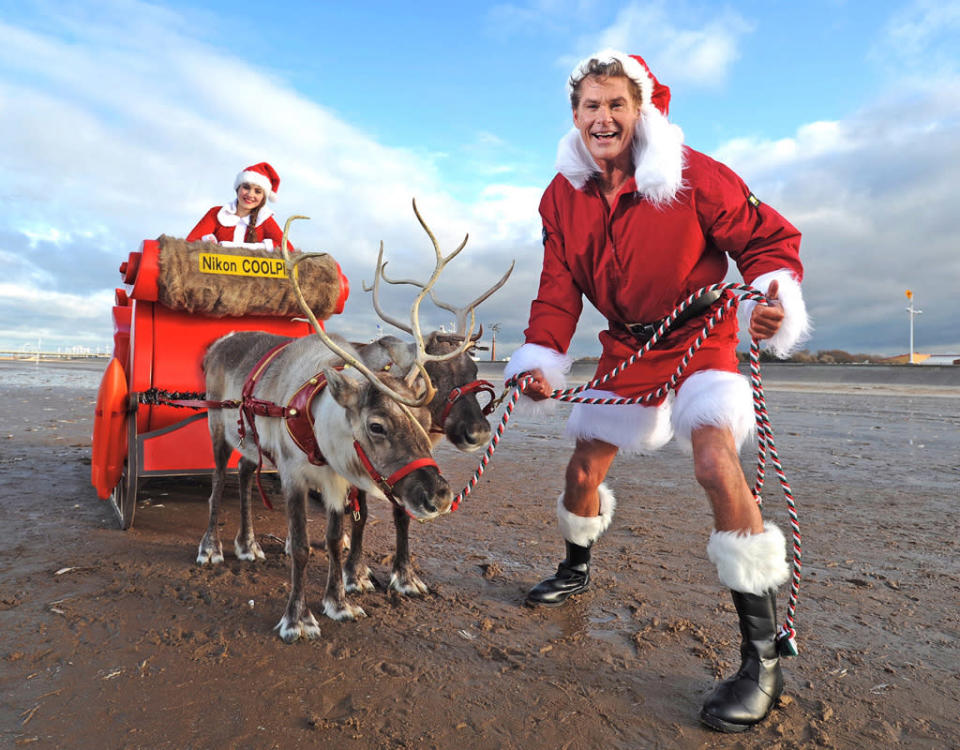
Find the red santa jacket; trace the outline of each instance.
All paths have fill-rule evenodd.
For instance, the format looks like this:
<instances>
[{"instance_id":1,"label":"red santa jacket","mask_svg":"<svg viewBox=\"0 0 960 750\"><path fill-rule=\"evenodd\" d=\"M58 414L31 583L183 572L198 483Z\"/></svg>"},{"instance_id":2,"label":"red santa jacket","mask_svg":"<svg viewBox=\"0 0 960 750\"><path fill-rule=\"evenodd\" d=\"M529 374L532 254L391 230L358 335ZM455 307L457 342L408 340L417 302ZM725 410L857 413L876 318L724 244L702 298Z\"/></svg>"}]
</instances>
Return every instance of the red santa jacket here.
<instances>
[{"instance_id":1,"label":"red santa jacket","mask_svg":"<svg viewBox=\"0 0 960 750\"><path fill-rule=\"evenodd\" d=\"M798 257L800 233L773 209L758 201L734 171L703 154L679 144L675 190L651 200L647 182L639 192L636 178L629 178L609 209L593 181L583 179L580 190L562 173L556 176L543 195L540 206L544 235L544 259L538 295L531 305L529 325L525 332L527 343L566 353L582 309L583 295L613 324L599 335L604 348L597 374L607 372L640 347L617 323L655 322L669 314L682 299L703 286L723 282L731 257L748 284L765 274L785 272L799 284L803 269ZM704 323L700 318L681 326L635 365L603 387L625 395L636 395L666 382ZM691 361L686 374L705 369L736 371L737 321L729 314Z\"/></svg>"},{"instance_id":2,"label":"red santa jacket","mask_svg":"<svg viewBox=\"0 0 960 750\"><path fill-rule=\"evenodd\" d=\"M236 201L231 204L212 207L187 236L187 241L200 241L204 236L211 235L215 236L218 242L244 243L248 224L247 217L239 217L236 213ZM255 228L256 242L262 242L270 249L275 249L279 251L283 233L274 218L273 213L267 206L263 206L259 211ZM288 244L288 249L292 252L295 248Z\"/></svg>"}]
</instances>

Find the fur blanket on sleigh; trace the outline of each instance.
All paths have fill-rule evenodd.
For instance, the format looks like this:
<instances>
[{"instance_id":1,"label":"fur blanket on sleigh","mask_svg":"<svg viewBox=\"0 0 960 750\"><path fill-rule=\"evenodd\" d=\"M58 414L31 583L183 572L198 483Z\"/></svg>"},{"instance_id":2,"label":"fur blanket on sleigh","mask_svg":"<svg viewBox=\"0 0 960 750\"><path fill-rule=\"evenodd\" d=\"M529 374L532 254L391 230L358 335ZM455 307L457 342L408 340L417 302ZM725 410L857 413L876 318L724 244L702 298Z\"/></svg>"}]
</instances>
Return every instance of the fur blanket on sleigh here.
<instances>
[{"instance_id":1,"label":"fur blanket on sleigh","mask_svg":"<svg viewBox=\"0 0 960 750\"><path fill-rule=\"evenodd\" d=\"M201 254L237 257L237 268L283 264L280 252L258 248L225 247L215 243L193 242L163 235L158 238L159 251L158 301L169 308L213 317L270 315L281 316L301 315L302 311L290 282L286 277L276 278L254 275L235 275L201 271ZM297 266L302 293L318 320L328 319L334 312L341 293L340 269L331 255L308 259ZM272 263L257 263L258 258Z\"/></svg>"}]
</instances>

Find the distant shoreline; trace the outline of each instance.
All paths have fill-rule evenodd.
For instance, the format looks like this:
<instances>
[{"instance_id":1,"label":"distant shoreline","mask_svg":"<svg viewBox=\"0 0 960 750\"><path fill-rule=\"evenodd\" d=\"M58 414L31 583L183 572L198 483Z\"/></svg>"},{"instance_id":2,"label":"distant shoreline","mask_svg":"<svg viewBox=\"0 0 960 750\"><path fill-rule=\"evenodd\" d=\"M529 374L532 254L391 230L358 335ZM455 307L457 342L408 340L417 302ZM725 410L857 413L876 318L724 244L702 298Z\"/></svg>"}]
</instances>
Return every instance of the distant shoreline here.
<instances>
[{"instance_id":1,"label":"distant shoreline","mask_svg":"<svg viewBox=\"0 0 960 750\"><path fill-rule=\"evenodd\" d=\"M865 365L794 363L771 362L761 364L761 379L768 390L783 390L871 395L960 397L960 366L922 365ZM99 382L98 373L104 372L108 360L104 358L92 358L44 360L8 359L0 358L0 386L4 385L4 372L22 374L42 371L58 382L74 382L69 376L70 372L83 373L82 382ZM499 391L505 362L482 362L478 362L479 378L489 380ZM575 386L588 382L594 374L596 364L591 362L577 362L568 377L568 385ZM748 376L748 369L743 365L741 372Z\"/></svg>"},{"instance_id":2,"label":"distant shoreline","mask_svg":"<svg viewBox=\"0 0 960 750\"><path fill-rule=\"evenodd\" d=\"M861 365L770 362L760 364L760 376L766 388L788 390L871 394L960 396L960 366L922 365ZM568 377L568 386L580 385L589 381L595 372L596 363L579 362L574 364ZM498 384L502 381L504 362L478 362L479 376ZM741 374L749 375L749 369L745 365L741 367Z\"/></svg>"}]
</instances>

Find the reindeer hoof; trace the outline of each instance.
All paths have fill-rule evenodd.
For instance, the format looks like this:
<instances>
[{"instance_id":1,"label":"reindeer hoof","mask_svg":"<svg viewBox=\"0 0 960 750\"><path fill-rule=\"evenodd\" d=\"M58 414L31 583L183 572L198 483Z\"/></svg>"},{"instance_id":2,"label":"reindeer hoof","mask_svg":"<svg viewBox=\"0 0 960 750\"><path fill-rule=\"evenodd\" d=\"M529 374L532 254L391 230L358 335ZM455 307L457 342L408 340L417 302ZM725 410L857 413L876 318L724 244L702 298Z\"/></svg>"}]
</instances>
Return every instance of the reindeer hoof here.
<instances>
[{"instance_id":1,"label":"reindeer hoof","mask_svg":"<svg viewBox=\"0 0 960 750\"><path fill-rule=\"evenodd\" d=\"M224 558L222 552L222 546L219 542L215 545L208 544L204 542L201 542L196 560L197 565L215 565L223 563Z\"/></svg>"},{"instance_id":2,"label":"reindeer hoof","mask_svg":"<svg viewBox=\"0 0 960 750\"><path fill-rule=\"evenodd\" d=\"M391 578L389 588L404 596L419 596L429 594L429 587L420 579L415 575L407 575L401 576L394 572Z\"/></svg>"},{"instance_id":3,"label":"reindeer hoof","mask_svg":"<svg viewBox=\"0 0 960 750\"><path fill-rule=\"evenodd\" d=\"M237 559L244 561L261 561L265 560L265 556L259 543L254 538L247 542L242 542L238 536L234 542L234 552Z\"/></svg>"},{"instance_id":4,"label":"reindeer hoof","mask_svg":"<svg viewBox=\"0 0 960 750\"><path fill-rule=\"evenodd\" d=\"M373 580L369 568L366 568L363 572L358 575L350 576L344 570L343 579L345 590L349 593L368 593L376 590L376 585Z\"/></svg>"},{"instance_id":5,"label":"reindeer hoof","mask_svg":"<svg viewBox=\"0 0 960 750\"><path fill-rule=\"evenodd\" d=\"M336 602L325 599L323 603L324 609L324 614L329 618L336 621L352 621L367 616L364 610L360 606L352 605L347 602L338 605Z\"/></svg>"},{"instance_id":6,"label":"reindeer hoof","mask_svg":"<svg viewBox=\"0 0 960 750\"><path fill-rule=\"evenodd\" d=\"M298 621L294 621L285 614L281 620L274 629L279 631L280 638L288 643L292 643L301 638L311 640L319 638L321 634L320 626L313 614L308 610L302 618Z\"/></svg>"}]
</instances>

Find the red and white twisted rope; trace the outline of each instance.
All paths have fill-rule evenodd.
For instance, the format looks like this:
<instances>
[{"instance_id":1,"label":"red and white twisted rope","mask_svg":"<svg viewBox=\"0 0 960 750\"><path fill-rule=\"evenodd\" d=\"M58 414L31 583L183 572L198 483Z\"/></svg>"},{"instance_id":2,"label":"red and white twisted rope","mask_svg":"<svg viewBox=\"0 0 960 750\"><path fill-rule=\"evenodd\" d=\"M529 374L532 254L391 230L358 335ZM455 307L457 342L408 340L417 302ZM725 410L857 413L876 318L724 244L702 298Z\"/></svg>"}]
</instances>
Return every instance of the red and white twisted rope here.
<instances>
[{"instance_id":1,"label":"red and white twisted rope","mask_svg":"<svg viewBox=\"0 0 960 750\"><path fill-rule=\"evenodd\" d=\"M713 285L699 289L680 303L642 347L606 374L578 387L554 390L549 397L563 402L602 405L615 405L645 403L664 395L675 387L691 358L729 311L745 299L761 302L766 300L765 295L751 286L731 283ZM682 358L671 377L656 388L638 397L577 397L579 393L606 383L634 364L659 341L679 316L701 295L713 291L730 292L720 307L712 313ZM768 453L774 466L786 499L792 532L793 553L791 591L785 623L780 628L778 639L782 653L793 655L797 653L794 619L798 597L801 566L801 538L795 501L775 447L772 427L767 413L759 365L759 342L753 338L750 349L750 371L758 439L758 466L753 495L762 510L761 492L765 474L765 467ZM460 504L479 482L505 430L514 409L522 393L533 379L530 375L521 374L505 385L511 389L503 415L471 479L452 502L451 511L457 510Z\"/></svg>"}]
</instances>

